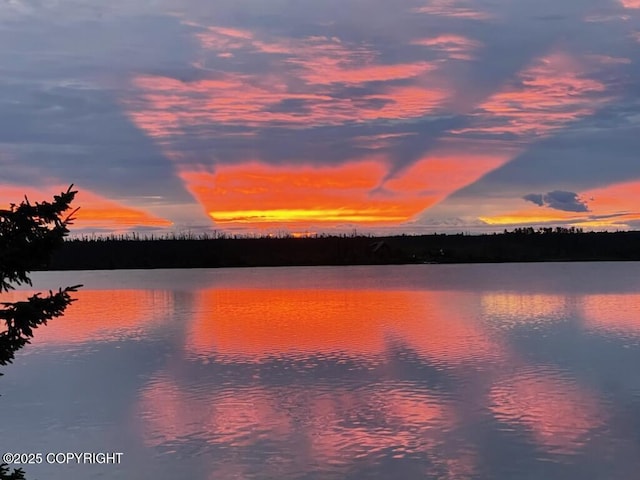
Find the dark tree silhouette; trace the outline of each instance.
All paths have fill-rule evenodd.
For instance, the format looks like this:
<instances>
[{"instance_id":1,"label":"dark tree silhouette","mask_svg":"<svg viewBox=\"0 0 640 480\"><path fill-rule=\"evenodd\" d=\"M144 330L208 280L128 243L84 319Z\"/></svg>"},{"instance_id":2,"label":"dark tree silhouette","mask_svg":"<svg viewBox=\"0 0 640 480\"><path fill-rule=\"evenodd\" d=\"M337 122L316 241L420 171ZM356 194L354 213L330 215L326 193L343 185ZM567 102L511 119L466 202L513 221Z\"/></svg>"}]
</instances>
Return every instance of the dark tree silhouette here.
<instances>
[{"instance_id":1,"label":"dark tree silhouette","mask_svg":"<svg viewBox=\"0 0 640 480\"><path fill-rule=\"evenodd\" d=\"M11 204L9 210L0 210L0 293L13 289L15 285L25 284L32 285L28 274L32 270L46 265L54 249L60 245L68 232L68 227L72 222L75 210L69 213L76 192L71 185L67 191L55 196L53 202L31 203L26 199L18 205ZM60 288L57 292L49 291L48 295L34 294L26 300L10 303L4 302L0 303L0 366L13 362L15 352L30 342L34 329L55 317L61 316L66 308L73 300L70 294L82 285ZM7 464L0 464L0 480L24 480L24 475L21 469L10 471Z\"/></svg>"}]
</instances>

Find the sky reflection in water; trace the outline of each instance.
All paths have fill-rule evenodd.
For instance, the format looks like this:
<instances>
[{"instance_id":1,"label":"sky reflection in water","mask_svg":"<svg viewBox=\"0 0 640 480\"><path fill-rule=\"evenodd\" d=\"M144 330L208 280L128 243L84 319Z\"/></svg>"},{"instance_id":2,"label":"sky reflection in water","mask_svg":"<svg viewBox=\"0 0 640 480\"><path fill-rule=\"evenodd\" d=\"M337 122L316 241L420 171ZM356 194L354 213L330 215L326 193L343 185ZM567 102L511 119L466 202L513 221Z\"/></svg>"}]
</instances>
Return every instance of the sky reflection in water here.
<instances>
[{"instance_id":1,"label":"sky reflection in water","mask_svg":"<svg viewBox=\"0 0 640 480\"><path fill-rule=\"evenodd\" d=\"M2 379L2 406L16 412L0 429L22 433L11 450L124 450L126 462L118 467L77 466L73 467L31 466L26 471L53 479L75 472L86 478L176 478L180 475L195 479L296 478L424 478L457 479L593 478L628 479L640 466L640 381L633 369L640 359L639 280L616 284L615 278L633 278L638 264L568 265L431 266L185 271L51 273L38 275L38 283L65 282L65 274L86 284L68 315L37 331L37 337ZM15 292L5 298L17 298L25 292Z\"/></svg>"}]
</instances>

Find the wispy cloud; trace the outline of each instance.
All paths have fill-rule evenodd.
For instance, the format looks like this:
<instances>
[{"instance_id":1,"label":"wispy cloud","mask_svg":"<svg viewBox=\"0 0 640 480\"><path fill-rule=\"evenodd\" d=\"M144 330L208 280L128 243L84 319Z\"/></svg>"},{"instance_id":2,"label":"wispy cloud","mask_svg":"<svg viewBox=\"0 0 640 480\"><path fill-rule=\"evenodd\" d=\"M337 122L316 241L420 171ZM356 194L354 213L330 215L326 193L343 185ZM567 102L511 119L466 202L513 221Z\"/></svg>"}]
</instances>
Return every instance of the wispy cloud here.
<instances>
[{"instance_id":1,"label":"wispy cloud","mask_svg":"<svg viewBox=\"0 0 640 480\"><path fill-rule=\"evenodd\" d=\"M454 133L480 133L509 134L533 136L547 135L571 122L594 113L598 106L609 100L605 86L597 80L589 78L579 60L563 53L558 52L537 60L518 75L518 79L512 82L480 105L473 115L475 125L455 131Z\"/></svg>"},{"instance_id":2,"label":"wispy cloud","mask_svg":"<svg viewBox=\"0 0 640 480\"><path fill-rule=\"evenodd\" d=\"M493 14L473 7L476 2L461 0L429 0L426 4L414 10L418 13L440 16L476 20L485 20L493 18Z\"/></svg>"}]
</instances>

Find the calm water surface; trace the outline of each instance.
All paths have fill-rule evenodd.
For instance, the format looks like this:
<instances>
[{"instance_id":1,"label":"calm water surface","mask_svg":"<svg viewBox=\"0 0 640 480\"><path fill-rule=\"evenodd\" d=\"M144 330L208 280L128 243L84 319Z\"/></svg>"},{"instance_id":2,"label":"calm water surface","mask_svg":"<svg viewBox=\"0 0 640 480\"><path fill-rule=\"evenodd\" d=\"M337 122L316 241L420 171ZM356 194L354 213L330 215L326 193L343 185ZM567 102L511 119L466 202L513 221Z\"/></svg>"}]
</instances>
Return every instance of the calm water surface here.
<instances>
[{"instance_id":1,"label":"calm water surface","mask_svg":"<svg viewBox=\"0 0 640 480\"><path fill-rule=\"evenodd\" d=\"M79 283L85 284L67 315L42 328L0 379L0 452L123 452L121 465L25 465L28 479L392 479L638 479L640 463L640 263L565 264L340 267L39 273L33 276L37 290ZM6 302L25 296L24 290L1 296Z\"/></svg>"}]
</instances>

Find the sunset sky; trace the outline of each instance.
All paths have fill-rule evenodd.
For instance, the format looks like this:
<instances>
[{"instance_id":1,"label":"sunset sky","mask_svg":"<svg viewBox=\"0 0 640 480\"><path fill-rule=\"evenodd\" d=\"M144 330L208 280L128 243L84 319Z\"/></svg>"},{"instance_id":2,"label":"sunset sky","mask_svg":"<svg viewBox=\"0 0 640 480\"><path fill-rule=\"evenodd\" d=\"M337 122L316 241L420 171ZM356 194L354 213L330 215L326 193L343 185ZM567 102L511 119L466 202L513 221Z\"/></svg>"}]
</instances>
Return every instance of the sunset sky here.
<instances>
[{"instance_id":1,"label":"sunset sky","mask_svg":"<svg viewBox=\"0 0 640 480\"><path fill-rule=\"evenodd\" d=\"M212 230L240 233L291 232L337 232L406 233L498 231L523 225L572 225L589 229L640 229L640 0L153 0L94 2L87 0L7 0L0 5L0 209L25 197L40 201L74 183L79 190L76 232L173 232Z\"/></svg>"}]
</instances>

